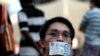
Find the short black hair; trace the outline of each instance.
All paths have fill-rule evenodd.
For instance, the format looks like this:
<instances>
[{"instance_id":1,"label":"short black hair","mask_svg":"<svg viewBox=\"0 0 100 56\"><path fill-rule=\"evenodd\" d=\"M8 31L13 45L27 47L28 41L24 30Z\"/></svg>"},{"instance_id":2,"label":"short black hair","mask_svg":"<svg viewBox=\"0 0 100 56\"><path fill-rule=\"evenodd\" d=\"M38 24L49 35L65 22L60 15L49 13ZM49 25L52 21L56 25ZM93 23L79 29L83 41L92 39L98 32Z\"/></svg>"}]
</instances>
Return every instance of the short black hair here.
<instances>
[{"instance_id":1,"label":"short black hair","mask_svg":"<svg viewBox=\"0 0 100 56\"><path fill-rule=\"evenodd\" d=\"M100 8L100 0L90 0L90 3L94 3L96 7Z\"/></svg>"},{"instance_id":2,"label":"short black hair","mask_svg":"<svg viewBox=\"0 0 100 56\"><path fill-rule=\"evenodd\" d=\"M33 0L19 0L20 3L22 7L27 4L32 4L33 2Z\"/></svg>"},{"instance_id":3,"label":"short black hair","mask_svg":"<svg viewBox=\"0 0 100 56\"><path fill-rule=\"evenodd\" d=\"M48 29L50 25L56 22L59 22L64 24L69 27L69 29L71 33L71 40L73 40L75 33L74 29L71 23L70 22L70 21L63 17L55 17L47 21L46 22L42 27L40 31L40 37L41 39L45 39L45 36Z\"/></svg>"}]
</instances>

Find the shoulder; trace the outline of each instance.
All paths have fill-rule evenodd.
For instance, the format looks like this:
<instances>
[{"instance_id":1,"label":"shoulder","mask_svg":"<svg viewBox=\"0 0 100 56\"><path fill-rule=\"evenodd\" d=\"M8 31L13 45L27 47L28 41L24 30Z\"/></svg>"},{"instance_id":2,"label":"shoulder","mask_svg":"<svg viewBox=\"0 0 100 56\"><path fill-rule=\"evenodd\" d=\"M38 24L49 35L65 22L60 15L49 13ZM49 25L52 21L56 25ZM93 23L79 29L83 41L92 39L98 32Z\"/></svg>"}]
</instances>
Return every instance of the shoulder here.
<instances>
[{"instance_id":1,"label":"shoulder","mask_svg":"<svg viewBox=\"0 0 100 56\"><path fill-rule=\"evenodd\" d=\"M25 13L23 12L25 11L21 10L17 13L19 14L20 13Z\"/></svg>"},{"instance_id":2,"label":"shoulder","mask_svg":"<svg viewBox=\"0 0 100 56\"><path fill-rule=\"evenodd\" d=\"M22 10L21 9L18 13L18 16L26 16L25 12Z\"/></svg>"},{"instance_id":3,"label":"shoulder","mask_svg":"<svg viewBox=\"0 0 100 56\"><path fill-rule=\"evenodd\" d=\"M92 9L87 11L88 16L89 15L93 15L98 14L100 15L100 9L98 8L94 8Z\"/></svg>"},{"instance_id":4,"label":"shoulder","mask_svg":"<svg viewBox=\"0 0 100 56\"><path fill-rule=\"evenodd\" d=\"M100 15L100 9L96 8L93 8L93 9L86 11L85 15L83 15L87 18L99 17Z\"/></svg>"},{"instance_id":5,"label":"shoulder","mask_svg":"<svg viewBox=\"0 0 100 56\"><path fill-rule=\"evenodd\" d=\"M38 14L38 15L43 16L44 16L44 12L42 10L38 9L37 8L35 12L39 13Z\"/></svg>"}]
</instances>

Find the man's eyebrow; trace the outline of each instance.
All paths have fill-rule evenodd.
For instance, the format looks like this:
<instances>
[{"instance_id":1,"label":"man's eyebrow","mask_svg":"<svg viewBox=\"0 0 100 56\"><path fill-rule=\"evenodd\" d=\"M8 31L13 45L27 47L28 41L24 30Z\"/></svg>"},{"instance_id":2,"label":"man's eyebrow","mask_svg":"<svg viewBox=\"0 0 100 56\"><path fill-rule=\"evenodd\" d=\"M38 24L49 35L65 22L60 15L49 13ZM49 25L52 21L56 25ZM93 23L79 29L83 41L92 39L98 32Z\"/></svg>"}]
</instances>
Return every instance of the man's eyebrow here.
<instances>
[{"instance_id":1,"label":"man's eyebrow","mask_svg":"<svg viewBox=\"0 0 100 56\"><path fill-rule=\"evenodd\" d=\"M58 30L56 29L52 29L51 32L58 32Z\"/></svg>"},{"instance_id":2,"label":"man's eyebrow","mask_svg":"<svg viewBox=\"0 0 100 56\"><path fill-rule=\"evenodd\" d=\"M56 29L52 29L51 32L60 32ZM62 32L71 33L69 31L65 30Z\"/></svg>"},{"instance_id":3,"label":"man's eyebrow","mask_svg":"<svg viewBox=\"0 0 100 56\"><path fill-rule=\"evenodd\" d=\"M71 32L65 30L64 32L69 33Z\"/></svg>"}]
</instances>

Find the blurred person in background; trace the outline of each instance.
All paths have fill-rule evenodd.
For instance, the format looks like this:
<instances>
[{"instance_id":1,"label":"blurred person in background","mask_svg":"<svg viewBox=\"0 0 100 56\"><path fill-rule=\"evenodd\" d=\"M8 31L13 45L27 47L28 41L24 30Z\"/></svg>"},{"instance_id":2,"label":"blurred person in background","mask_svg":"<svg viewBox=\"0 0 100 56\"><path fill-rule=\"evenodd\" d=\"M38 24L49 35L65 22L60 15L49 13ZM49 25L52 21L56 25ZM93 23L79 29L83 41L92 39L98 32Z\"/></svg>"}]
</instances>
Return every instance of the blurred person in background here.
<instances>
[{"instance_id":1,"label":"blurred person in background","mask_svg":"<svg viewBox=\"0 0 100 56\"><path fill-rule=\"evenodd\" d=\"M72 25L70 21L65 18L61 17L55 17L51 19L46 22L41 29L40 34L40 38L41 38L39 42L39 43L41 47L40 51L41 49L44 53L43 56L72 56L72 41L74 37L75 33Z\"/></svg>"},{"instance_id":2,"label":"blurred person in background","mask_svg":"<svg viewBox=\"0 0 100 56\"><path fill-rule=\"evenodd\" d=\"M22 7L22 10L19 11L18 16L19 24L21 35L22 39L21 37L20 46L21 47L20 50L19 55L22 56L31 56L29 55L34 56L39 56L41 53L40 49L39 51L38 41L40 40L39 31L41 27L44 23L46 21L44 13L40 10L35 7L33 0L20 0L20 3Z\"/></svg>"},{"instance_id":3,"label":"blurred person in background","mask_svg":"<svg viewBox=\"0 0 100 56\"><path fill-rule=\"evenodd\" d=\"M80 25L80 29L79 30L85 34L85 41L82 51L81 56L100 56L100 0L90 0L90 10L89 10L86 12Z\"/></svg>"}]
</instances>

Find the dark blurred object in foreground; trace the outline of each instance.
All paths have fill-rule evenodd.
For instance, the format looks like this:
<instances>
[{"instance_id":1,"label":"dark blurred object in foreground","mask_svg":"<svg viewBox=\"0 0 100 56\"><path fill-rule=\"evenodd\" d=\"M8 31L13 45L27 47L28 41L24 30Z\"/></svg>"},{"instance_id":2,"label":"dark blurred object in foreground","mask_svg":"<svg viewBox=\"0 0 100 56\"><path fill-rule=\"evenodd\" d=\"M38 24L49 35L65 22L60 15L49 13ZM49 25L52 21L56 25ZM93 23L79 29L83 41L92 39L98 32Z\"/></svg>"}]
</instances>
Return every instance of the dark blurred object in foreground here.
<instances>
[{"instance_id":1,"label":"dark blurred object in foreground","mask_svg":"<svg viewBox=\"0 0 100 56\"><path fill-rule=\"evenodd\" d=\"M1 14L0 21L0 56L9 56L13 54L14 52L14 42L13 35L12 26L11 25L10 18L7 17L9 17L7 13L7 10L5 5L0 5L0 16ZM6 16L6 14L7 14L7 15Z\"/></svg>"}]
</instances>

